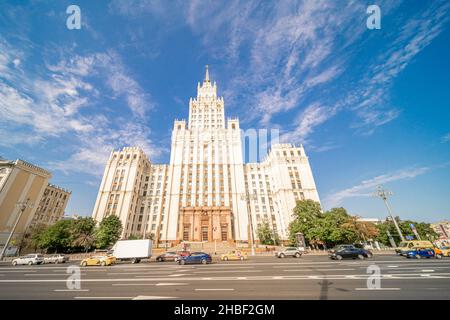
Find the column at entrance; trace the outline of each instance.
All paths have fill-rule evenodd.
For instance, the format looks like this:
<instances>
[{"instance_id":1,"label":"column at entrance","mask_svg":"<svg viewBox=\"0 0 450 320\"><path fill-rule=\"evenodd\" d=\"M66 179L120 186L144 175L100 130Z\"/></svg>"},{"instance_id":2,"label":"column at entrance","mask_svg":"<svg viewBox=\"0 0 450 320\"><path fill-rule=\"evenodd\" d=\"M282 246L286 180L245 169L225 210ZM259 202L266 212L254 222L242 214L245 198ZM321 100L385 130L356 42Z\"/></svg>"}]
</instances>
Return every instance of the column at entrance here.
<instances>
[{"instance_id":1,"label":"column at entrance","mask_svg":"<svg viewBox=\"0 0 450 320\"><path fill-rule=\"evenodd\" d=\"M180 209L178 224L178 232L177 241L203 241L207 242L222 241L234 241L232 231L232 224L231 209L227 207L185 207Z\"/></svg>"}]
</instances>

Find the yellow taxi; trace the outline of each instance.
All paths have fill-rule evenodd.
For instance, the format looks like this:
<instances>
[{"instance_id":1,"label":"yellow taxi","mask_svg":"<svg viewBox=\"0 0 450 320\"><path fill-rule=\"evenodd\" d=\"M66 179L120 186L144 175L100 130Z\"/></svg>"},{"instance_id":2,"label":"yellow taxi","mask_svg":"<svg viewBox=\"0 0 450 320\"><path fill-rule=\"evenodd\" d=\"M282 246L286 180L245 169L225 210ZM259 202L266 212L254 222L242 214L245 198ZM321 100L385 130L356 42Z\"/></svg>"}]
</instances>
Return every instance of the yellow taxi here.
<instances>
[{"instance_id":1,"label":"yellow taxi","mask_svg":"<svg viewBox=\"0 0 450 320\"><path fill-rule=\"evenodd\" d=\"M221 255L221 260L225 261L232 260L247 260L247 254L241 251L235 250Z\"/></svg>"},{"instance_id":2,"label":"yellow taxi","mask_svg":"<svg viewBox=\"0 0 450 320\"><path fill-rule=\"evenodd\" d=\"M111 256L93 256L82 260L80 264L82 267L89 266L111 266L115 261L115 257Z\"/></svg>"},{"instance_id":3,"label":"yellow taxi","mask_svg":"<svg viewBox=\"0 0 450 320\"><path fill-rule=\"evenodd\" d=\"M450 246L444 246L440 248L442 252L442 255L448 257L450 257Z\"/></svg>"}]
</instances>

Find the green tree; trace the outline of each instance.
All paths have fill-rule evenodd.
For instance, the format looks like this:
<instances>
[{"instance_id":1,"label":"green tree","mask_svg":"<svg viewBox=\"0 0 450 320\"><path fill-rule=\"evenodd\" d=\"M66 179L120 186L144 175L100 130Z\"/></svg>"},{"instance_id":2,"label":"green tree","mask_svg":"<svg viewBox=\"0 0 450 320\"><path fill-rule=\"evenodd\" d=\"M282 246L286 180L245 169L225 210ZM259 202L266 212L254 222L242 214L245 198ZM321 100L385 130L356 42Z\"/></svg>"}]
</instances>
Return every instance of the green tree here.
<instances>
[{"instance_id":1,"label":"green tree","mask_svg":"<svg viewBox=\"0 0 450 320\"><path fill-rule=\"evenodd\" d=\"M422 240L426 240L433 241L438 238L439 235L434 231L429 223L419 222L408 220L401 221L397 216L396 220L402 233L404 237L411 236L416 238L410 226L413 223L418 233ZM394 223L390 220L386 220L386 221L378 225L377 224L378 234L376 240L386 245L391 245L387 233L389 231L397 245L399 244L401 240L395 227Z\"/></svg>"},{"instance_id":2,"label":"green tree","mask_svg":"<svg viewBox=\"0 0 450 320\"><path fill-rule=\"evenodd\" d=\"M21 250L26 249L33 249L33 251L37 251L39 247L40 238L47 227L45 224L38 224L32 226L28 228L23 237L20 244L19 253L20 255Z\"/></svg>"},{"instance_id":3,"label":"green tree","mask_svg":"<svg viewBox=\"0 0 450 320\"><path fill-rule=\"evenodd\" d=\"M43 249L46 249L47 251L64 252L70 247L71 241L71 235L70 230L72 221L68 220L61 220L44 230L38 237L38 246Z\"/></svg>"},{"instance_id":4,"label":"green tree","mask_svg":"<svg viewBox=\"0 0 450 320\"><path fill-rule=\"evenodd\" d=\"M298 201L293 214L293 220L290 226L290 239L292 244L295 244L295 234L299 232L303 233L307 242L313 246L322 245L331 246L344 243L353 243L357 241L365 241L371 239L377 235L378 231L374 225L358 221L358 218L348 214L344 208L334 208L324 213L321 212L319 203L309 200Z\"/></svg>"},{"instance_id":5,"label":"green tree","mask_svg":"<svg viewBox=\"0 0 450 320\"><path fill-rule=\"evenodd\" d=\"M326 234L322 237L325 242L330 246L338 244L347 243L354 243L357 239L357 235L355 230L349 226L353 218L354 217L350 216L344 208L340 207L341 208L334 208L324 214L324 218Z\"/></svg>"},{"instance_id":6,"label":"green tree","mask_svg":"<svg viewBox=\"0 0 450 320\"><path fill-rule=\"evenodd\" d=\"M88 252L95 244L95 231L96 225L95 220L91 217L85 217L71 221L70 229L71 239L71 246L76 249L77 248L82 248L84 252Z\"/></svg>"},{"instance_id":7,"label":"green tree","mask_svg":"<svg viewBox=\"0 0 450 320\"><path fill-rule=\"evenodd\" d=\"M96 244L97 248L106 248L113 244L119 240L122 230L122 224L120 220L117 216L113 215L109 216L101 221L96 233Z\"/></svg>"},{"instance_id":8,"label":"green tree","mask_svg":"<svg viewBox=\"0 0 450 320\"><path fill-rule=\"evenodd\" d=\"M142 238L142 237L136 234L132 234L126 239L129 240L138 240Z\"/></svg>"},{"instance_id":9,"label":"green tree","mask_svg":"<svg viewBox=\"0 0 450 320\"><path fill-rule=\"evenodd\" d=\"M271 229L269 224L266 220L258 227L257 231L258 239L259 239L261 244L266 245L277 245L279 241L279 238L276 232L276 231Z\"/></svg>"},{"instance_id":10,"label":"green tree","mask_svg":"<svg viewBox=\"0 0 450 320\"><path fill-rule=\"evenodd\" d=\"M429 223L413 221L411 220L403 220L405 221L400 221L400 229L401 229L404 236L408 235L416 237L415 236L412 230L410 225L413 224L417 231L417 232L422 240L428 240L432 241L436 240L439 236L432 228L430 224Z\"/></svg>"},{"instance_id":11,"label":"green tree","mask_svg":"<svg viewBox=\"0 0 450 320\"><path fill-rule=\"evenodd\" d=\"M373 223L361 221L358 221L359 218L356 216L349 216L347 222L343 223L342 227L347 230L352 234L352 242L361 241L365 241L372 240L378 235L379 231Z\"/></svg>"},{"instance_id":12,"label":"green tree","mask_svg":"<svg viewBox=\"0 0 450 320\"><path fill-rule=\"evenodd\" d=\"M320 219L321 221L322 215L321 208L319 203L309 199L307 200L302 200L297 202L296 206L293 211L293 220L289 226L290 234L290 242L295 245L295 234L299 232L303 233L306 241L309 242L317 237L319 230L315 230L319 224Z\"/></svg>"}]
</instances>

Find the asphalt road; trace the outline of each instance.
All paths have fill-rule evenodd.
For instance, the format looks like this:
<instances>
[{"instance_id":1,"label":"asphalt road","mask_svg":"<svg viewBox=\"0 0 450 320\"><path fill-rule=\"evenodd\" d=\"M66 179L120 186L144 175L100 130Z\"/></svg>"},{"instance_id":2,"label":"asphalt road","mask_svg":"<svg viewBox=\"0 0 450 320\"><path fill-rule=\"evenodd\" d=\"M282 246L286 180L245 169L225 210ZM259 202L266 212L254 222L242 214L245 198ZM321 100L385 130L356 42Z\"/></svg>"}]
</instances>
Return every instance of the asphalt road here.
<instances>
[{"instance_id":1,"label":"asphalt road","mask_svg":"<svg viewBox=\"0 0 450 320\"><path fill-rule=\"evenodd\" d=\"M75 299L79 300L98 299L243 299L387 299L450 299L450 258L411 260L393 255L375 255L372 259L332 261L326 256L305 256L299 259L292 258L278 259L274 257L250 257L249 261L227 262L216 262L210 265L193 265L179 266L172 262L159 263L152 261L133 265L122 263L109 267L88 267L80 269L80 288L74 290L68 289L67 282L73 284L68 266L79 266L76 262L61 265L13 266L2 263L0 267L0 299ZM367 288L368 268L372 264L380 268L380 289L371 289Z\"/></svg>"}]
</instances>

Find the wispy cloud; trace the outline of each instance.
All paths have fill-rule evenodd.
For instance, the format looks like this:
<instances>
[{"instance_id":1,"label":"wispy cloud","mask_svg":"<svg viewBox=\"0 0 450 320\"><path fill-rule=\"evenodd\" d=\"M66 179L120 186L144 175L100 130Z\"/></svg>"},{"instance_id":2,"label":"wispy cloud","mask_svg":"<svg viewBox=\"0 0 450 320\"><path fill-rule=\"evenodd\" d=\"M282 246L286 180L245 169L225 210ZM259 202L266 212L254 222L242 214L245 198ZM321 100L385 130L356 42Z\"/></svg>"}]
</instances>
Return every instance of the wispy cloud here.
<instances>
[{"instance_id":1,"label":"wispy cloud","mask_svg":"<svg viewBox=\"0 0 450 320\"><path fill-rule=\"evenodd\" d=\"M159 156L163 149L153 144L150 136L151 132L146 123L146 113L153 108L154 104L149 93L145 92L126 68L120 56L113 51L89 54L84 56L74 55L69 52L65 52L65 58L55 63L45 63L45 70L38 72L26 69L21 62L25 54L10 46L2 38L0 54L0 69L3 71L0 76L0 122L2 126L0 133L1 137L12 136L9 140L2 139L1 145L5 146L39 144L45 143L49 138L61 141L70 140L70 144L63 143L58 148L65 154L70 153L67 159L48 161L50 168L67 172L85 172L96 176L101 175L107 158L112 149L129 145L142 147L150 156ZM107 106L98 105L100 98L104 98L106 91L100 92L97 87L100 82L111 91L109 98L115 100L122 99L131 112L132 117L123 117L127 113L116 112Z\"/></svg>"},{"instance_id":2,"label":"wispy cloud","mask_svg":"<svg viewBox=\"0 0 450 320\"><path fill-rule=\"evenodd\" d=\"M306 138L313 132L315 128L334 116L336 109L334 109L320 105L319 103L314 103L306 108L305 110L298 115L296 122L297 124L295 128L291 131L282 135L281 140L286 143L291 141L300 142L305 142Z\"/></svg>"},{"instance_id":3,"label":"wispy cloud","mask_svg":"<svg viewBox=\"0 0 450 320\"><path fill-rule=\"evenodd\" d=\"M450 142L450 133L448 133L442 137L441 140L444 144L445 143Z\"/></svg>"},{"instance_id":4,"label":"wispy cloud","mask_svg":"<svg viewBox=\"0 0 450 320\"><path fill-rule=\"evenodd\" d=\"M400 113L399 109L390 105L390 88L394 79L412 62L414 58L436 38L444 29L449 20L450 4L447 2L438 2L431 3L427 9L408 20L401 26L398 34L396 34L388 48L382 53L374 59L375 63L369 65L367 74L362 80L355 90L349 94L348 100L343 103L355 111L362 121L352 125L357 128L366 128L367 133L372 133L374 128L385 124L395 119Z\"/></svg>"},{"instance_id":5,"label":"wispy cloud","mask_svg":"<svg viewBox=\"0 0 450 320\"><path fill-rule=\"evenodd\" d=\"M358 184L352 187L341 190L333 193L327 196L324 200L325 207L329 208L341 205L343 201L350 198L361 197L367 197L372 195L378 185L386 184L387 183L407 179L411 179L424 174L428 172L434 168L429 166L425 166L421 167L411 167L398 170L394 172L386 173L367 180L364 180Z\"/></svg>"}]
</instances>

